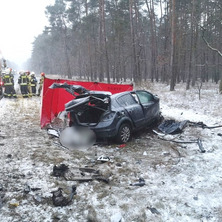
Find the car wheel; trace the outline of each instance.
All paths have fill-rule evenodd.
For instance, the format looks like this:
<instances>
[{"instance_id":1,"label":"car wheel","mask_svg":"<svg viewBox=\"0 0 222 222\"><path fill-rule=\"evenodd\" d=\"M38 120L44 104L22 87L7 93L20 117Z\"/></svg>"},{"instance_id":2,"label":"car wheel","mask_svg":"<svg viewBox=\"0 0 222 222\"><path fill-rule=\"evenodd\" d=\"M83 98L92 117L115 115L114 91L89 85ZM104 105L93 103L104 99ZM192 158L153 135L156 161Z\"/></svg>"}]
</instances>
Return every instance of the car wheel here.
<instances>
[{"instance_id":1,"label":"car wheel","mask_svg":"<svg viewBox=\"0 0 222 222\"><path fill-rule=\"evenodd\" d=\"M126 143L130 140L132 132L131 128L129 124L125 123L126 124L122 124L119 129L117 136L117 142L122 144L125 143Z\"/></svg>"}]
</instances>

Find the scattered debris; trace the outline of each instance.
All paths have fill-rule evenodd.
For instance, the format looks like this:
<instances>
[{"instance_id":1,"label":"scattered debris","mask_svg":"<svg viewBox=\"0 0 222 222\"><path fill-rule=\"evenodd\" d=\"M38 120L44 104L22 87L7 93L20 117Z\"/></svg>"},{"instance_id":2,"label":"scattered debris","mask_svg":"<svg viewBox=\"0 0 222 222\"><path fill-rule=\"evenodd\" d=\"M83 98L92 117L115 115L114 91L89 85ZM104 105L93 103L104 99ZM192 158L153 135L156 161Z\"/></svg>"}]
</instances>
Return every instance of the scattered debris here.
<instances>
[{"instance_id":1,"label":"scattered debris","mask_svg":"<svg viewBox=\"0 0 222 222\"><path fill-rule=\"evenodd\" d=\"M25 194L27 194L32 191L37 191L42 189L40 188L31 188L28 184L27 182L24 187L24 190L23 190Z\"/></svg>"},{"instance_id":2,"label":"scattered debris","mask_svg":"<svg viewBox=\"0 0 222 222\"><path fill-rule=\"evenodd\" d=\"M193 197L194 200L198 200L198 197L196 196Z\"/></svg>"},{"instance_id":3,"label":"scattered debris","mask_svg":"<svg viewBox=\"0 0 222 222\"><path fill-rule=\"evenodd\" d=\"M68 181L72 181L87 182L95 180L102 181L106 183L109 183L109 179L102 176L98 170L91 168L86 167L84 168L75 168L69 169L69 167L64 164L59 165L61 166L54 166L52 175L58 177L64 177L64 179Z\"/></svg>"},{"instance_id":4,"label":"scattered debris","mask_svg":"<svg viewBox=\"0 0 222 222\"><path fill-rule=\"evenodd\" d=\"M78 169L74 169L70 170L65 173L64 178L69 181L90 182L88 181L91 181L96 180L106 182L104 183L109 183L109 179L102 176L99 171L91 169L91 173L89 169L90 168L80 168Z\"/></svg>"},{"instance_id":5,"label":"scattered debris","mask_svg":"<svg viewBox=\"0 0 222 222\"><path fill-rule=\"evenodd\" d=\"M207 128L208 129L221 128L222 126L222 125L212 126L208 126L202 122L196 122L188 121L189 126L198 127L200 127L204 129Z\"/></svg>"},{"instance_id":6,"label":"scattered debris","mask_svg":"<svg viewBox=\"0 0 222 222\"><path fill-rule=\"evenodd\" d=\"M92 173L99 174L99 170L96 170L92 168L86 168L88 167L84 168L79 168L79 170L83 172Z\"/></svg>"},{"instance_id":7,"label":"scattered debris","mask_svg":"<svg viewBox=\"0 0 222 222\"><path fill-rule=\"evenodd\" d=\"M97 158L97 161L99 161L103 163L106 162L110 162L110 158L107 156L101 156Z\"/></svg>"},{"instance_id":8,"label":"scattered debris","mask_svg":"<svg viewBox=\"0 0 222 222\"><path fill-rule=\"evenodd\" d=\"M49 128L48 130L47 128L47 133L52 136L55 137L59 138L60 134L58 130Z\"/></svg>"},{"instance_id":9,"label":"scattered debris","mask_svg":"<svg viewBox=\"0 0 222 222\"><path fill-rule=\"evenodd\" d=\"M38 194L34 196L33 197L34 201L37 203L41 203L42 201L42 197Z\"/></svg>"},{"instance_id":10,"label":"scattered debris","mask_svg":"<svg viewBox=\"0 0 222 222\"><path fill-rule=\"evenodd\" d=\"M144 151L143 154L145 156L147 156L148 155L146 151Z\"/></svg>"},{"instance_id":11,"label":"scattered debris","mask_svg":"<svg viewBox=\"0 0 222 222\"><path fill-rule=\"evenodd\" d=\"M188 122L188 120L183 121L181 122L177 122L174 120L166 120L158 126L158 129L162 132L166 134L177 134L182 132L182 131L186 126Z\"/></svg>"},{"instance_id":12,"label":"scattered debris","mask_svg":"<svg viewBox=\"0 0 222 222\"><path fill-rule=\"evenodd\" d=\"M143 178L139 178L139 181L135 183L129 185L132 186L140 186L140 187L145 185L145 180Z\"/></svg>"},{"instance_id":13,"label":"scattered debris","mask_svg":"<svg viewBox=\"0 0 222 222\"><path fill-rule=\"evenodd\" d=\"M155 214L160 215L160 213L156 208L152 207L148 207L146 208L150 210L152 214Z\"/></svg>"},{"instance_id":14,"label":"scattered debris","mask_svg":"<svg viewBox=\"0 0 222 222\"><path fill-rule=\"evenodd\" d=\"M54 206L66 206L70 204L73 198L76 193L76 187L74 184L72 187L71 195L70 193L69 197L64 197L63 195L62 188L58 188L58 190L56 191L50 192L53 194L52 199Z\"/></svg>"},{"instance_id":15,"label":"scattered debris","mask_svg":"<svg viewBox=\"0 0 222 222\"><path fill-rule=\"evenodd\" d=\"M119 145L119 148L123 148L126 147L126 144L123 144Z\"/></svg>"},{"instance_id":16,"label":"scattered debris","mask_svg":"<svg viewBox=\"0 0 222 222\"><path fill-rule=\"evenodd\" d=\"M69 169L68 166L64 165L66 164L62 164L58 166L54 165L53 170L53 174L52 172L53 176L60 177L64 176L64 175L67 171Z\"/></svg>"},{"instance_id":17,"label":"scattered debris","mask_svg":"<svg viewBox=\"0 0 222 222\"><path fill-rule=\"evenodd\" d=\"M200 148L201 153L205 153L206 152L204 148L203 149L202 140L199 139L199 138L195 140L188 141L178 140L174 140L177 138L175 137L171 139L167 139L165 138L166 134L158 133L157 131L153 130L154 133L158 135L158 139L159 138L162 140L171 142L178 143L190 144L194 143L198 144L199 150Z\"/></svg>"},{"instance_id":18,"label":"scattered debris","mask_svg":"<svg viewBox=\"0 0 222 222\"><path fill-rule=\"evenodd\" d=\"M12 207L18 207L19 206L19 202L17 200L13 199L9 202L9 206Z\"/></svg>"},{"instance_id":19,"label":"scattered debris","mask_svg":"<svg viewBox=\"0 0 222 222\"><path fill-rule=\"evenodd\" d=\"M203 147L202 142L198 137L197 143L201 152L204 153L206 152L204 148Z\"/></svg>"},{"instance_id":20,"label":"scattered debris","mask_svg":"<svg viewBox=\"0 0 222 222\"><path fill-rule=\"evenodd\" d=\"M26 183L24 189L24 193L27 194L31 191L31 190L30 186Z\"/></svg>"},{"instance_id":21,"label":"scattered debris","mask_svg":"<svg viewBox=\"0 0 222 222\"><path fill-rule=\"evenodd\" d=\"M41 188L31 188L31 191L36 191L41 190Z\"/></svg>"}]
</instances>

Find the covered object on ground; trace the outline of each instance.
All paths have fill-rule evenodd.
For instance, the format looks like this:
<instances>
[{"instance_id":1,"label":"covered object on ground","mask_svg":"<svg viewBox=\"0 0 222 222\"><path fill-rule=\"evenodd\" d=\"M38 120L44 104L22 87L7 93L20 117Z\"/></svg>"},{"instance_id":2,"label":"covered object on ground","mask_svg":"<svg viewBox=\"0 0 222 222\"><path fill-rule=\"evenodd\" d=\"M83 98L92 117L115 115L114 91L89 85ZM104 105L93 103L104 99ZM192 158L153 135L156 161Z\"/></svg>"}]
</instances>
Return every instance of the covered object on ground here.
<instances>
[{"instance_id":1,"label":"covered object on ground","mask_svg":"<svg viewBox=\"0 0 222 222\"><path fill-rule=\"evenodd\" d=\"M95 82L73 81L64 79L53 79L45 78L44 80L42 96L41 119L40 117L41 128L42 128L52 121L61 111L64 111L66 103L75 98L75 97L62 88L59 88L55 90L50 89L49 87L54 83L65 83L73 85L80 85L87 89L87 90L102 91L107 91L112 93L113 94L125 91L129 91L133 90L133 85L131 84L111 84L96 82Z\"/></svg>"}]
</instances>

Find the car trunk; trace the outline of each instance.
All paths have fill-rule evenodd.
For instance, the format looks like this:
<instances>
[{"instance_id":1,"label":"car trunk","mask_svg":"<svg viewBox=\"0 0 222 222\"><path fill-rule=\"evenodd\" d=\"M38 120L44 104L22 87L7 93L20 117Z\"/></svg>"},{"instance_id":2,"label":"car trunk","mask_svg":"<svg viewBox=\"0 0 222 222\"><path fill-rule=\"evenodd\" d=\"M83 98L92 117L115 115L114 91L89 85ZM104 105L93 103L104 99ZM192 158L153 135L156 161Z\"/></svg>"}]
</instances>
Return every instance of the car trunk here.
<instances>
[{"instance_id":1,"label":"car trunk","mask_svg":"<svg viewBox=\"0 0 222 222\"><path fill-rule=\"evenodd\" d=\"M101 98L96 97L92 96L87 96L87 97L76 99L66 104L66 111L69 111L70 113L71 120L74 125L97 125L103 115L109 108L109 97Z\"/></svg>"}]
</instances>

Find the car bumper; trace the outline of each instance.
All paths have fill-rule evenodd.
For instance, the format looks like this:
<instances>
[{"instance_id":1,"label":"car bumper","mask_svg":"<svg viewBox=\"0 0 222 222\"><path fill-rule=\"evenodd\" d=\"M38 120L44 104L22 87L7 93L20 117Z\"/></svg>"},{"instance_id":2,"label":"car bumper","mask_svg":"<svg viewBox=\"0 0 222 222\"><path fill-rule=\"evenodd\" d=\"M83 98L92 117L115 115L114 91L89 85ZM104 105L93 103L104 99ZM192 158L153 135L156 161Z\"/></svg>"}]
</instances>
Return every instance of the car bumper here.
<instances>
[{"instance_id":1,"label":"car bumper","mask_svg":"<svg viewBox=\"0 0 222 222\"><path fill-rule=\"evenodd\" d=\"M116 125L117 125L116 121L110 121L106 122L101 122L97 125L93 127L90 127L95 133L98 139L99 138L111 138L116 136L118 132Z\"/></svg>"},{"instance_id":2,"label":"car bumper","mask_svg":"<svg viewBox=\"0 0 222 222\"><path fill-rule=\"evenodd\" d=\"M93 128L95 129L92 129L95 133L98 139L99 138L111 138L116 136L117 134L117 130L115 129L108 129L110 128L106 129L108 128L99 129Z\"/></svg>"}]
</instances>

